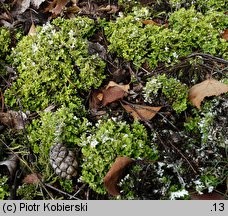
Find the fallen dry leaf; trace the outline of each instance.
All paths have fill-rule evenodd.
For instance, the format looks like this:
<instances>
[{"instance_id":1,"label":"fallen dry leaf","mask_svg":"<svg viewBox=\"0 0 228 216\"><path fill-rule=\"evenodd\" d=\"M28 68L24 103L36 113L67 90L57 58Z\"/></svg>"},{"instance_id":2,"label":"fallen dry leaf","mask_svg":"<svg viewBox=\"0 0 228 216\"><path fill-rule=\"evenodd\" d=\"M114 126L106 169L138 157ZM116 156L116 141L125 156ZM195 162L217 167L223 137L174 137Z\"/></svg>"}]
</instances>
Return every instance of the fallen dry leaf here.
<instances>
[{"instance_id":1,"label":"fallen dry leaf","mask_svg":"<svg viewBox=\"0 0 228 216\"><path fill-rule=\"evenodd\" d=\"M23 179L23 183L30 184L38 184L40 182L41 176L42 175L35 173L33 173L28 175Z\"/></svg>"},{"instance_id":2,"label":"fallen dry leaf","mask_svg":"<svg viewBox=\"0 0 228 216\"><path fill-rule=\"evenodd\" d=\"M152 20L143 20L142 23L146 25L153 25L160 26L162 25Z\"/></svg>"},{"instance_id":3,"label":"fallen dry leaf","mask_svg":"<svg viewBox=\"0 0 228 216\"><path fill-rule=\"evenodd\" d=\"M34 22L32 22L30 29L28 33L28 35L33 36L37 35L36 34L36 28Z\"/></svg>"},{"instance_id":4,"label":"fallen dry leaf","mask_svg":"<svg viewBox=\"0 0 228 216\"><path fill-rule=\"evenodd\" d=\"M113 5L111 5L111 10L106 13L110 14L114 14L119 11L119 8L117 6Z\"/></svg>"},{"instance_id":5,"label":"fallen dry leaf","mask_svg":"<svg viewBox=\"0 0 228 216\"><path fill-rule=\"evenodd\" d=\"M19 110L18 112L10 110L6 112L0 112L0 122L4 125L8 127L9 127L19 130L24 128L24 122L25 122L27 118L26 114L22 112L21 114Z\"/></svg>"},{"instance_id":6,"label":"fallen dry leaf","mask_svg":"<svg viewBox=\"0 0 228 216\"><path fill-rule=\"evenodd\" d=\"M12 5L14 5L13 12L15 14L20 14L24 13L28 8L29 10L30 5L32 5L37 9L40 7L41 3L42 3L46 0L15 0L17 1L13 1L16 3Z\"/></svg>"},{"instance_id":7,"label":"fallen dry leaf","mask_svg":"<svg viewBox=\"0 0 228 216\"><path fill-rule=\"evenodd\" d=\"M107 86L106 89L108 89L108 88L116 86L122 89L126 92L128 93L130 87L129 84L125 85L120 85L114 82L115 81L110 81Z\"/></svg>"},{"instance_id":8,"label":"fallen dry leaf","mask_svg":"<svg viewBox=\"0 0 228 216\"><path fill-rule=\"evenodd\" d=\"M25 12L30 6L31 0L18 0L15 2L14 9L14 13L17 14L21 14Z\"/></svg>"},{"instance_id":9,"label":"fallen dry leaf","mask_svg":"<svg viewBox=\"0 0 228 216\"><path fill-rule=\"evenodd\" d=\"M60 14L63 9L68 2L70 0L55 0L52 4L51 2L52 6L50 7L54 7L49 11L56 15Z\"/></svg>"},{"instance_id":10,"label":"fallen dry leaf","mask_svg":"<svg viewBox=\"0 0 228 216\"><path fill-rule=\"evenodd\" d=\"M19 160L17 156L12 154L4 161L1 161L0 164L0 170L4 169L1 167L5 166L8 170L10 175L12 176L15 172L17 169L19 162Z\"/></svg>"},{"instance_id":11,"label":"fallen dry leaf","mask_svg":"<svg viewBox=\"0 0 228 216\"><path fill-rule=\"evenodd\" d=\"M132 115L135 120L151 120L157 113L162 107L163 106L156 107L146 106L134 104L130 105L126 104L127 105L122 104L122 105L126 111Z\"/></svg>"},{"instance_id":12,"label":"fallen dry leaf","mask_svg":"<svg viewBox=\"0 0 228 216\"><path fill-rule=\"evenodd\" d=\"M102 101L103 97L103 93L99 93L98 95L97 93L97 99L100 101Z\"/></svg>"},{"instance_id":13,"label":"fallen dry leaf","mask_svg":"<svg viewBox=\"0 0 228 216\"><path fill-rule=\"evenodd\" d=\"M105 106L109 105L108 104L124 98L126 94L126 92L122 89L116 86L103 90L105 91L103 91L103 95L102 104Z\"/></svg>"},{"instance_id":14,"label":"fallen dry leaf","mask_svg":"<svg viewBox=\"0 0 228 216\"><path fill-rule=\"evenodd\" d=\"M203 101L205 97L216 96L220 95L224 93L228 92L228 85L226 84L224 84L214 79L209 79L202 82L191 87L191 88L189 91L189 99L199 110L200 108L201 102Z\"/></svg>"},{"instance_id":15,"label":"fallen dry leaf","mask_svg":"<svg viewBox=\"0 0 228 216\"><path fill-rule=\"evenodd\" d=\"M77 13L81 11L81 7L80 9L77 5L73 6L67 8L67 13L73 13L73 14Z\"/></svg>"},{"instance_id":16,"label":"fallen dry leaf","mask_svg":"<svg viewBox=\"0 0 228 216\"><path fill-rule=\"evenodd\" d=\"M228 40L228 29L225 29L223 33L222 34L222 38L226 40L227 42Z\"/></svg>"},{"instance_id":17,"label":"fallen dry leaf","mask_svg":"<svg viewBox=\"0 0 228 216\"><path fill-rule=\"evenodd\" d=\"M99 99L102 99L102 104L105 106L120 99L121 99L126 96L130 87L129 88L129 84L125 85L120 85L112 81L110 81L106 88L102 91L102 95L99 95Z\"/></svg>"},{"instance_id":18,"label":"fallen dry leaf","mask_svg":"<svg viewBox=\"0 0 228 216\"><path fill-rule=\"evenodd\" d=\"M89 101L89 108L92 110L98 110L100 107L101 102L102 98L101 100L100 97L101 94L103 98L103 94L99 91L93 91L90 96Z\"/></svg>"},{"instance_id":19,"label":"fallen dry leaf","mask_svg":"<svg viewBox=\"0 0 228 216\"><path fill-rule=\"evenodd\" d=\"M46 0L31 0L31 4L35 6L36 8L37 10L41 4L42 3Z\"/></svg>"},{"instance_id":20,"label":"fallen dry leaf","mask_svg":"<svg viewBox=\"0 0 228 216\"><path fill-rule=\"evenodd\" d=\"M197 194L193 194L189 197L191 197L191 200L225 200L225 197L222 195L216 192L211 192L213 193L206 193L201 195Z\"/></svg>"},{"instance_id":21,"label":"fallen dry leaf","mask_svg":"<svg viewBox=\"0 0 228 216\"><path fill-rule=\"evenodd\" d=\"M97 9L98 12L106 12L110 14L118 12L119 8L117 6L113 5L108 5L105 7L103 6Z\"/></svg>"},{"instance_id":22,"label":"fallen dry leaf","mask_svg":"<svg viewBox=\"0 0 228 216\"><path fill-rule=\"evenodd\" d=\"M120 191L118 185L119 182L122 177L123 177L124 171L133 161L133 159L126 157L117 157L115 161L112 165L110 169L104 178L103 182L105 187L111 195L115 196L120 195Z\"/></svg>"}]
</instances>

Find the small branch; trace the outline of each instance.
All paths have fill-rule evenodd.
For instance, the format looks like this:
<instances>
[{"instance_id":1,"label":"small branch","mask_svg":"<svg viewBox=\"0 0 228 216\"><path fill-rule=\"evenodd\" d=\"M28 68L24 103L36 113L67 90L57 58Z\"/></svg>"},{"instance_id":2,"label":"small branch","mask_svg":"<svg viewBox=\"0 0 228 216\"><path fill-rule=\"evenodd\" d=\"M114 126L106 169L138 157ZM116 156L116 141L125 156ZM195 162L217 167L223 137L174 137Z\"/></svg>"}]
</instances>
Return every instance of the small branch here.
<instances>
[{"instance_id":1,"label":"small branch","mask_svg":"<svg viewBox=\"0 0 228 216\"><path fill-rule=\"evenodd\" d=\"M73 197L77 199L75 196L81 192L82 190L86 185L87 184L83 184L73 196L72 194L72 198L69 199L72 199Z\"/></svg>"},{"instance_id":2,"label":"small branch","mask_svg":"<svg viewBox=\"0 0 228 216\"><path fill-rule=\"evenodd\" d=\"M24 160L19 156L17 155L19 154L14 153L6 143L1 139L0 140L2 143L4 145L10 150L12 154L18 158L30 171L30 172L34 174L35 173L32 169L27 163L25 160ZM46 192L53 201L54 199L50 193L48 191L45 186L43 182L38 178L39 183L41 186Z\"/></svg>"},{"instance_id":3,"label":"small branch","mask_svg":"<svg viewBox=\"0 0 228 216\"><path fill-rule=\"evenodd\" d=\"M81 200L80 199L65 192L59 189L52 186L52 185L44 183L46 184L43 184L47 187L48 187L56 191L57 191L57 192L69 197L70 199L74 199L73 198L77 200Z\"/></svg>"},{"instance_id":4,"label":"small branch","mask_svg":"<svg viewBox=\"0 0 228 216\"><path fill-rule=\"evenodd\" d=\"M216 60L214 61L220 62L226 64L228 64L228 61L224 59L210 55L211 54L198 53L194 53L189 55L185 58L191 58L197 56L205 57L211 59Z\"/></svg>"},{"instance_id":5,"label":"small branch","mask_svg":"<svg viewBox=\"0 0 228 216\"><path fill-rule=\"evenodd\" d=\"M197 173L197 172L191 164L190 162L185 156L176 146L172 144L173 143L169 141L170 145L184 158L191 168L196 175Z\"/></svg>"}]
</instances>

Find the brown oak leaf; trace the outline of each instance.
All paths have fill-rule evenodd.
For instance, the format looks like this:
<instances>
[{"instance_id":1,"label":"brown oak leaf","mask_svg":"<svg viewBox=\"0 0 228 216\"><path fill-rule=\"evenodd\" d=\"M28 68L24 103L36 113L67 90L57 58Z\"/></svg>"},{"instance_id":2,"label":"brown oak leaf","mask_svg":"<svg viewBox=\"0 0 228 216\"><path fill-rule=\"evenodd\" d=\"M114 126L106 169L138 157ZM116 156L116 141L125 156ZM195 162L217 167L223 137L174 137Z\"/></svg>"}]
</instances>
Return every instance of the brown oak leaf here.
<instances>
[{"instance_id":1,"label":"brown oak leaf","mask_svg":"<svg viewBox=\"0 0 228 216\"><path fill-rule=\"evenodd\" d=\"M155 107L147 106L134 104L130 105L126 104L127 105L122 104L122 105L126 111L132 115L135 120L151 120L157 113L162 107L163 106Z\"/></svg>"},{"instance_id":2,"label":"brown oak leaf","mask_svg":"<svg viewBox=\"0 0 228 216\"><path fill-rule=\"evenodd\" d=\"M228 29L225 29L223 33L222 34L222 38L226 40L227 42L228 40Z\"/></svg>"},{"instance_id":3,"label":"brown oak leaf","mask_svg":"<svg viewBox=\"0 0 228 216\"><path fill-rule=\"evenodd\" d=\"M133 159L126 157L117 157L115 161L112 165L110 169L104 178L103 182L105 187L111 195L115 196L120 195L120 191L118 185L118 184L120 180L123 176L125 168L129 166L133 161Z\"/></svg>"},{"instance_id":4,"label":"brown oak leaf","mask_svg":"<svg viewBox=\"0 0 228 216\"><path fill-rule=\"evenodd\" d=\"M216 96L220 95L224 93L228 92L228 85L220 82L214 79L209 79L202 82L191 87L191 88L189 91L189 99L199 110L200 108L201 102L203 101L205 97Z\"/></svg>"},{"instance_id":5,"label":"brown oak leaf","mask_svg":"<svg viewBox=\"0 0 228 216\"><path fill-rule=\"evenodd\" d=\"M222 195L216 192L211 192L213 193L206 193L201 195L199 194L192 194L191 196L191 200L225 200L225 197Z\"/></svg>"},{"instance_id":6,"label":"brown oak leaf","mask_svg":"<svg viewBox=\"0 0 228 216\"><path fill-rule=\"evenodd\" d=\"M68 2L70 0L54 0L54 1L50 3L50 5L45 9L51 12L55 15L56 15L60 14L63 9Z\"/></svg>"},{"instance_id":7,"label":"brown oak leaf","mask_svg":"<svg viewBox=\"0 0 228 216\"><path fill-rule=\"evenodd\" d=\"M107 86L106 89L108 89L108 88L116 86L120 88L126 92L128 92L130 87L129 84L125 85L121 85L114 82L115 81L110 81Z\"/></svg>"},{"instance_id":8,"label":"brown oak leaf","mask_svg":"<svg viewBox=\"0 0 228 216\"><path fill-rule=\"evenodd\" d=\"M99 97L102 98L102 104L105 106L120 99L121 99L126 96L129 89L129 85L120 85L112 81L111 80L104 91L103 89L102 95L103 93L103 97Z\"/></svg>"}]
</instances>

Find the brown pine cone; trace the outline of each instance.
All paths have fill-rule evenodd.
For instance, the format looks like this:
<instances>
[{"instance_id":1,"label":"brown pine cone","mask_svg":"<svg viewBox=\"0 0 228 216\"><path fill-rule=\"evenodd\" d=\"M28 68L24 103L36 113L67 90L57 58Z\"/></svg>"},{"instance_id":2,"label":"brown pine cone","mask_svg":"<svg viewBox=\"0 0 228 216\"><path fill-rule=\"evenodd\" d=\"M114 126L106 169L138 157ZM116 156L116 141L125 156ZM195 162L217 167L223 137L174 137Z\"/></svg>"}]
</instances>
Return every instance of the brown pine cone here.
<instances>
[{"instance_id":1,"label":"brown pine cone","mask_svg":"<svg viewBox=\"0 0 228 216\"><path fill-rule=\"evenodd\" d=\"M72 177L76 177L78 174L78 163L76 157L76 155L71 151L66 148L66 147L59 143L60 144L53 145L50 149L50 155L49 153L50 159L50 163L53 168L54 169L56 174L63 178L68 179L72 179Z\"/></svg>"}]
</instances>

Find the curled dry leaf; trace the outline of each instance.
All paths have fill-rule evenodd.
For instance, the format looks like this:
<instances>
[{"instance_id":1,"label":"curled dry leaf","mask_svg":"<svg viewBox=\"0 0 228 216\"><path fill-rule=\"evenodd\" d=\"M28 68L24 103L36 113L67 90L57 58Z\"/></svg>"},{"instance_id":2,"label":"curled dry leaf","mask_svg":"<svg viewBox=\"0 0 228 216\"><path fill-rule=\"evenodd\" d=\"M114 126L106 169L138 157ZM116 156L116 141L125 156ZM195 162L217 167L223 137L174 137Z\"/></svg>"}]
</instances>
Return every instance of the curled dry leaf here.
<instances>
[{"instance_id":1,"label":"curled dry leaf","mask_svg":"<svg viewBox=\"0 0 228 216\"><path fill-rule=\"evenodd\" d=\"M225 29L223 33L222 34L222 38L226 40L227 42L228 40L228 29Z\"/></svg>"},{"instance_id":2,"label":"curled dry leaf","mask_svg":"<svg viewBox=\"0 0 228 216\"><path fill-rule=\"evenodd\" d=\"M37 35L36 34L36 27L33 21L30 28L30 29L28 33L28 35L33 36Z\"/></svg>"},{"instance_id":3,"label":"curled dry leaf","mask_svg":"<svg viewBox=\"0 0 228 216\"><path fill-rule=\"evenodd\" d=\"M117 157L115 161L108 172L104 178L104 185L105 187L111 195L115 196L120 195L120 191L118 185L119 182L122 177L123 177L124 171L133 161L133 159L126 157Z\"/></svg>"},{"instance_id":4,"label":"curled dry leaf","mask_svg":"<svg viewBox=\"0 0 228 216\"><path fill-rule=\"evenodd\" d=\"M16 2L15 0L14 11L12 11L16 14L21 14L25 12L30 6L31 0L17 0Z\"/></svg>"},{"instance_id":5,"label":"curled dry leaf","mask_svg":"<svg viewBox=\"0 0 228 216\"><path fill-rule=\"evenodd\" d=\"M119 8L117 6L113 5L108 5L105 7L101 7L96 10L99 12L106 12L110 14L118 12Z\"/></svg>"},{"instance_id":6,"label":"curled dry leaf","mask_svg":"<svg viewBox=\"0 0 228 216\"><path fill-rule=\"evenodd\" d=\"M101 102L103 97L103 93L102 95L101 91L93 91L90 96L89 101L89 106L91 114L97 118L98 118L106 114L106 111L102 110L99 110L101 106Z\"/></svg>"},{"instance_id":7,"label":"curled dry leaf","mask_svg":"<svg viewBox=\"0 0 228 216\"><path fill-rule=\"evenodd\" d=\"M122 104L122 105L126 111L132 115L135 120L151 120L157 113L162 107L163 106L156 107L146 106L134 104L128 105L127 103L126 105Z\"/></svg>"},{"instance_id":8,"label":"curled dry leaf","mask_svg":"<svg viewBox=\"0 0 228 216\"><path fill-rule=\"evenodd\" d=\"M153 25L160 26L162 25L152 20L143 20L142 23L146 25Z\"/></svg>"},{"instance_id":9,"label":"curled dry leaf","mask_svg":"<svg viewBox=\"0 0 228 216\"><path fill-rule=\"evenodd\" d=\"M203 101L205 97L216 96L220 95L224 93L228 92L228 85L220 82L214 79L209 79L193 86L189 91L189 99L199 110L200 108L201 102Z\"/></svg>"},{"instance_id":10,"label":"curled dry leaf","mask_svg":"<svg viewBox=\"0 0 228 216\"><path fill-rule=\"evenodd\" d=\"M114 82L115 81L110 81L107 86L106 89L111 88L109 87L114 87L115 86L121 88L123 90L128 93L130 87L129 84L125 85L120 85Z\"/></svg>"},{"instance_id":11,"label":"curled dry leaf","mask_svg":"<svg viewBox=\"0 0 228 216\"><path fill-rule=\"evenodd\" d=\"M15 171L16 171L17 167L19 161L16 155L10 155L8 159L4 161L0 162L0 170L2 170L1 166L2 167L3 166L7 167L8 170L11 176L14 175Z\"/></svg>"},{"instance_id":12,"label":"curled dry leaf","mask_svg":"<svg viewBox=\"0 0 228 216\"><path fill-rule=\"evenodd\" d=\"M37 9L40 7L41 3L42 3L46 0L31 0L31 4Z\"/></svg>"},{"instance_id":13,"label":"curled dry leaf","mask_svg":"<svg viewBox=\"0 0 228 216\"><path fill-rule=\"evenodd\" d=\"M111 87L103 91L103 94L102 103L105 107L106 106L110 103L114 102L125 97L126 93L124 90L116 86L112 87Z\"/></svg>"},{"instance_id":14,"label":"curled dry leaf","mask_svg":"<svg viewBox=\"0 0 228 216\"><path fill-rule=\"evenodd\" d=\"M103 98L100 94L99 97L102 98L102 104L105 106L108 105L108 104L118 100L121 99L126 96L129 89L129 84L127 85L120 85L112 81L111 80L104 91L103 89L102 95L103 93Z\"/></svg>"},{"instance_id":15,"label":"curled dry leaf","mask_svg":"<svg viewBox=\"0 0 228 216\"><path fill-rule=\"evenodd\" d=\"M13 13L17 14L21 14L25 12L28 8L29 10L30 5L34 6L37 10L40 6L45 0L16 0L18 1L13 1L15 2L14 6Z\"/></svg>"},{"instance_id":16,"label":"curled dry leaf","mask_svg":"<svg viewBox=\"0 0 228 216\"><path fill-rule=\"evenodd\" d=\"M206 193L201 195L197 194L192 194L191 196L191 200L225 200L225 197L222 195L216 192L211 192L213 193Z\"/></svg>"},{"instance_id":17,"label":"curled dry leaf","mask_svg":"<svg viewBox=\"0 0 228 216\"><path fill-rule=\"evenodd\" d=\"M54 0L49 6L48 8L50 12L51 12L56 15L60 14L63 9L68 2L70 0Z\"/></svg>"},{"instance_id":18,"label":"curled dry leaf","mask_svg":"<svg viewBox=\"0 0 228 216\"><path fill-rule=\"evenodd\" d=\"M41 178L42 178L40 174L34 173L28 175L23 179L23 183L30 184L38 184L39 183Z\"/></svg>"},{"instance_id":19,"label":"curled dry leaf","mask_svg":"<svg viewBox=\"0 0 228 216\"><path fill-rule=\"evenodd\" d=\"M18 111L18 112L10 110L5 113L6 112L0 112L0 122L4 125L8 127L9 127L19 130L24 128L24 123L27 119L27 115L25 113Z\"/></svg>"}]
</instances>

